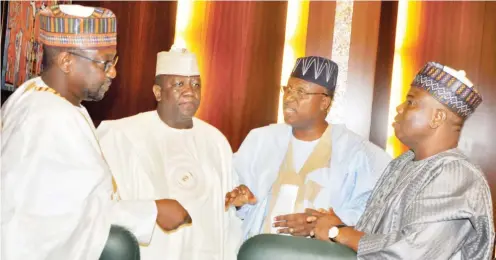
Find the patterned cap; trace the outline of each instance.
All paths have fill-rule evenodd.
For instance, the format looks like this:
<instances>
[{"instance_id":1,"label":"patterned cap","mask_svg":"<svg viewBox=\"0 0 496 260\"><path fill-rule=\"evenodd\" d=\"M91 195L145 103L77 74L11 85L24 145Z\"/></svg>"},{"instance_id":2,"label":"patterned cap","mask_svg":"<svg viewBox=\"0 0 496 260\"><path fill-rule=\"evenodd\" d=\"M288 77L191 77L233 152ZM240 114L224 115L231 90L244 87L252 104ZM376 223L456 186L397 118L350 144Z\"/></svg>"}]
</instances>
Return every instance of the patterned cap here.
<instances>
[{"instance_id":1,"label":"patterned cap","mask_svg":"<svg viewBox=\"0 0 496 260\"><path fill-rule=\"evenodd\" d=\"M433 97L456 113L462 118L466 118L471 115L482 101L482 96L475 88L472 82L465 77L465 71L456 71L453 69L435 62L428 62L418 73L411 85L415 87L421 88L429 92Z\"/></svg>"},{"instance_id":2,"label":"patterned cap","mask_svg":"<svg viewBox=\"0 0 496 260\"><path fill-rule=\"evenodd\" d=\"M294 77L302 79L306 81L314 83L326 88L331 92L335 91L338 73L338 65L332 61L326 58L314 56L310 56L306 57L298 58L290 77Z\"/></svg>"},{"instance_id":3,"label":"patterned cap","mask_svg":"<svg viewBox=\"0 0 496 260\"><path fill-rule=\"evenodd\" d=\"M60 47L92 48L117 46L117 22L116 17L112 11L108 9L102 8L87 7L79 5L55 5L40 11L38 15L39 25L39 38L42 43L46 45Z\"/></svg>"}]
</instances>

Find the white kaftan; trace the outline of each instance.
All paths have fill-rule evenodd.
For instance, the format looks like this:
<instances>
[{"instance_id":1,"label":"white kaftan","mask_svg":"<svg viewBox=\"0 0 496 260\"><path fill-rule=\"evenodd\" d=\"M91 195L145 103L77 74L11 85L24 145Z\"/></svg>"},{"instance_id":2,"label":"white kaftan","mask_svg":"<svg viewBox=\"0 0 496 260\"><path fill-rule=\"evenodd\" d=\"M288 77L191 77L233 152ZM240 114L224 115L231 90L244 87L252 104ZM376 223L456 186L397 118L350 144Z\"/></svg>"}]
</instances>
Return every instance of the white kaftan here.
<instances>
[{"instance_id":1,"label":"white kaftan","mask_svg":"<svg viewBox=\"0 0 496 260\"><path fill-rule=\"evenodd\" d=\"M192 218L192 225L181 226L177 231L167 232L156 228L149 246L141 246L141 255L143 260L165 259L170 260L211 260L236 259L237 250L241 242L241 224L232 207L228 212L224 212L224 195L235 186L231 170L232 151L225 137L214 127L194 117L192 129L174 129L165 124L159 117L155 110L119 120L102 122L97 131L106 157L113 171L123 200L144 199L176 199L189 213Z\"/></svg>"},{"instance_id":2,"label":"white kaftan","mask_svg":"<svg viewBox=\"0 0 496 260\"><path fill-rule=\"evenodd\" d=\"M33 85L42 89L48 88L41 78L37 77L26 82L20 86L2 108L2 163L1 167L2 187L2 217L1 221L2 243L2 260L94 260L99 258L107 240L111 224L116 224L126 227L135 234L140 242L146 243L150 238L156 221L156 204L152 201L133 201L119 202L111 200L113 189L109 168L102 156L94 132L94 127L84 106L76 107L63 98L50 92L32 90Z\"/></svg>"}]
</instances>

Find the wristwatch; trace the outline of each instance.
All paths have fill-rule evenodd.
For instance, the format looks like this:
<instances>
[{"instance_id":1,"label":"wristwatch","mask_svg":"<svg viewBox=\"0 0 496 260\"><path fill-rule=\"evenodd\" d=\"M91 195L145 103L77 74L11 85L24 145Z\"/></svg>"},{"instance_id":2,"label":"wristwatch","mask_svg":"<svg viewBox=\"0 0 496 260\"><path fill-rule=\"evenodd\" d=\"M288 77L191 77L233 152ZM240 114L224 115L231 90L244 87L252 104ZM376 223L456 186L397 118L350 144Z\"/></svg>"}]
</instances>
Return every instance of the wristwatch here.
<instances>
[{"instance_id":1,"label":"wristwatch","mask_svg":"<svg viewBox=\"0 0 496 260\"><path fill-rule=\"evenodd\" d=\"M329 230L328 234L329 238L332 242L336 242L335 239L339 234L339 229L347 226L344 224L341 224L334 226Z\"/></svg>"}]
</instances>

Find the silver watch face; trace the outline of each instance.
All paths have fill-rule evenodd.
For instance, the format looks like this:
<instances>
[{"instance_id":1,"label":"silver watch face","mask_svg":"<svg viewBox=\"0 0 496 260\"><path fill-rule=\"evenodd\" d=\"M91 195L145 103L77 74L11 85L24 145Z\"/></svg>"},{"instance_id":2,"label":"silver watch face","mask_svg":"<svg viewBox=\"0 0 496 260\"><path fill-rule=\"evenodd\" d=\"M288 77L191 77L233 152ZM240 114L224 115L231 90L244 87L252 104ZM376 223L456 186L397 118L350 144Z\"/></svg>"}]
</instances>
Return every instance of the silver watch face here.
<instances>
[{"instance_id":1,"label":"silver watch face","mask_svg":"<svg viewBox=\"0 0 496 260\"><path fill-rule=\"evenodd\" d=\"M329 238L333 238L332 239L336 238L339 233L339 228L335 227L333 227L329 230L328 234Z\"/></svg>"}]
</instances>

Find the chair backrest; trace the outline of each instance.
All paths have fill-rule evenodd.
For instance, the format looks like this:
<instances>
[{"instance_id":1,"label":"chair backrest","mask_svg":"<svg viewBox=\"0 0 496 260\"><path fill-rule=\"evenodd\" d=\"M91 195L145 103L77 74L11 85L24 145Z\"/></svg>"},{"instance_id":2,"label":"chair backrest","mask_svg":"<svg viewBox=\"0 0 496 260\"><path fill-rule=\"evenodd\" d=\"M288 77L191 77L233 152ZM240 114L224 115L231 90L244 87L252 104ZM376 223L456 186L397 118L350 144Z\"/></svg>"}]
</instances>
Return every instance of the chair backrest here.
<instances>
[{"instance_id":1,"label":"chair backrest","mask_svg":"<svg viewBox=\"0 0 496 260\"><path fill-rule=\"evenodd\" d=\"M135 236L129 231L125 228L117 225L112 225L110 231L106 244L102 253L99 260L140 260L140 251L139 244Z\"/></svg>"},{"instance_id":2,"label":"chair backrest","mask_svg":"<svg viewBox=\"0 0 496 260\"><path fill-rule=\"evenodd\" d=\"M244 242L239 251L238 256L238 260L262 260L273 259L296 260L303 260L307 259L312 260L327 260L331 259L336 260L347 260L356 259L357 257L355 252L349 248L339 244L306 238L269 234L262 234L253 237Z\"/></svg>"}]
</instances>

